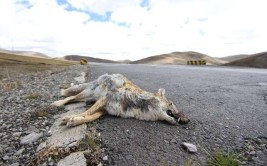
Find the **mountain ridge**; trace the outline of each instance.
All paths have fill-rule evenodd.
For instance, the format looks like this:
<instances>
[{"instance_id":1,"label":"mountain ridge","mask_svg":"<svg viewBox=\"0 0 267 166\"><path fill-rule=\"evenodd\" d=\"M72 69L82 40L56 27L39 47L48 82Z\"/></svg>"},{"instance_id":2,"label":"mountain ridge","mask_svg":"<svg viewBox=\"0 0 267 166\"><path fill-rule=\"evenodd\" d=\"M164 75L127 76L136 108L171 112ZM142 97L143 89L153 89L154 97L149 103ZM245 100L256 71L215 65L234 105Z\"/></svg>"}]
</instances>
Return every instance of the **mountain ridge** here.
<instances>
[{"instance_id":1,"label":"mountain ridge","mask_svg":"<svg viewBox=\"0 0 267 166\"><path fill-rule=\"evenodd\" d=\"M218 58L225 61L230 62L238 60L249 57L250 56L252 55L250 54L242 54L238 55L232 55L224 57Z\"/></svg>"},{"instance_id":2,"label":"mountain ridge","mask_svg":"<svg viewBox=\"0 0 267 166\"><path fill-rule=\"evenodd\" d=\"M267 68L267 52L261 52L259 53L253 54L245 58L237 60L224 64L224 66L237 66L250 67L263 68Z\"/></svg>"},{"instance_id":3,"label":"mountain ridge","mask_svg":"<svg viewBox=\"0 0 267 166\"><path fill-rule=\"evenodd\" d=\"M0 48L0 51L1 53L12 54L24 56L38 57L43 58L50 58L49 56L43 53L31 51L26 51L10 50Z\"/></svg>"},{"instance_id":4,"label":"mountain ridge","mask_svg":"<svg viewBox=\"0 0 267 166\"><path fill-rule=\"evenodd\" d=\"M219 58L215 57L208 56L208 55L193 51L179 52L178 51L159 55L151 56L141 59L133 61L127 60L123 60L117 61L111 60L92 57L87 56L75 55L68 55L61 57L52 58L42 53L29 51L12 51L0 48L1 55L7 54L11 55L33 57L50 59L59 60L71 60L78 61L83 58L88 60L88 62L105 63L112 63L135 64L174 64L172 65L179 64L187 64L187 61L196 60L205 60L207 63L207 65L214 65L235 66L254 67L263 68L267 68L267 52L263 52L252 54L244 54L227 56Z\"/></svg>"},{"instance_id":5,"label":"mountain ridge","mask_svg":"<svg viewBox=\"0 0 267 166\"><path fill-rule=\"evenodd\" d=\"M200 53L192 51L188 51L186 52L173 52L171 53L158 55L152 56L135 61L130 62L133 64L187 64L187 61L192 60L206 60L207 64L210 65L220 65L226 62L217 58L211 57L207 55Z\"/></svg>"},{"instance_id":6,"label":"mountain ridge","mask_svg":"<svg viewBox=\"0 0 267 166\"><path fill-rule=\"evenodd\" d=\"M63 57L65 58L64 59L68 60L79 61L81 60L79 59L83 59L82 58L87 60L89 62L104 63L118 63L118 62L110 60L98 58L90 57L86 56L74 55L67 55Z\"/></svg>"}]
</instances>

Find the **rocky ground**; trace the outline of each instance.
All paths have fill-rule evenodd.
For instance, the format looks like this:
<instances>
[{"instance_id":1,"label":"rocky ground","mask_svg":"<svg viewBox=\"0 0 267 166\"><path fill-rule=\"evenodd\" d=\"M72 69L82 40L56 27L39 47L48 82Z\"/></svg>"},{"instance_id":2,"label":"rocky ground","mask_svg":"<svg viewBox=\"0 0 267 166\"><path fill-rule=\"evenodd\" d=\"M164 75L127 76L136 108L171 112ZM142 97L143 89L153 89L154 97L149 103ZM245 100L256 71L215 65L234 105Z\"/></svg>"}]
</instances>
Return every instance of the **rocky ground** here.
<instances>
[{"instance_id":1,"label":"rocky ground","mask_svg":"<svg viewBox=\"0 0 267 166\"><path fill-rule=\"evenodd\" d=\"M60 98L60 89L69 87L71 83L77 83L73 78L78 76L86 70L90 81L105 73L122 73L146 90L155 91L160 87L165 87L170 98L179 105L180 109L188 113L191 119L190 124L183 126L174 126L161 122L147 122L130 119L122 119L106 115L95 122L86 125L91 133L96 133L101 137L94 139L87 135L79 146L79 150L86 150L88 146L95 147L101 142L102 150L97 152L102 154L91 157L89 153L82 155L76 153L61 160L49 157L42 161L40 165L56 165L59 160L58 165L72 165L74 160L84 161L83 155L88 165L88 160L97 161L92 164L109 165L185 165L189 163L203 166L216 150L232 153L236 154L242 165L267 165L267 151L266 122L266 109L267 80L264 74L224 72L208 69L202 73L202 69L184 68L178 66L179 70L175 68L143 66L105 65L90 65L90 70L84 66L77 65L65 68L50 68L40 71L36 69L29 71L25 71L24 67L0 67L0 165L35 165L37 148L52 137L51 128L57 122L61 114L66 112L67 107L49 107L51 103ZM183 141L195 144L198 149L197 153L188 153L181 145ZM232 81L227 81L219 78L228 78ZM92 126L96 128L95 132Z\"/></svg>"},{"instance_id":2,"label":"rocky ground","mask_svg":"<svg viewBox=\"0 0 267 166\"><path fill-rule=\"evenodd\" d=\"M39 144L43 142L51 135L49 131L51 126L58 117L54 116L66 111L63 108L52 108L48 106L60 97L59 95L60 89L68 87L72 83L76 83L73 78L78 76L88 68L86 67L77 65L77 66L61 68L56 67L38 71L38 66L35 66L36 70L28 70L24 67L16 66L1 66L0 75L0 134L0 165L28 165L34 158L35 153ZM52 160L46 164L49 165L53 165L54 164Z\"/></svg>"}]
</instances>

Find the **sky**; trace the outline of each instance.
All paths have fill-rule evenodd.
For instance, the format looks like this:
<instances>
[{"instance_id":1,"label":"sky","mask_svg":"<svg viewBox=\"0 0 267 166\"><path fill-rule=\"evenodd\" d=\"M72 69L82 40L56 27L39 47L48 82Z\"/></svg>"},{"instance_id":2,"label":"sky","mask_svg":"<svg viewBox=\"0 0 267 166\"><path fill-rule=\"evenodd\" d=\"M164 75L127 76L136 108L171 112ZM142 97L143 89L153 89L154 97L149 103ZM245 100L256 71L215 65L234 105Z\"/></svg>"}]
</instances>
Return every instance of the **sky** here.
<instances>
[{"instance_id":1,"label":"sky","mask_svg":"<svg viewBox=\"0 0 267 166\"><path fill-rule=\"evenodd\" d=\"M0 48L12 50L23 50L41 52L53 57L60 57L66 55L74 54L94 57L115 60L124 60L126 59L135 60L150 56L179 51L194 51L206 54L215 57L220 57L239 54L250 54L260 52L267 51L267 12L266 8L267 4L267 0L0 0Z\"/></svg>"}]
</instances>

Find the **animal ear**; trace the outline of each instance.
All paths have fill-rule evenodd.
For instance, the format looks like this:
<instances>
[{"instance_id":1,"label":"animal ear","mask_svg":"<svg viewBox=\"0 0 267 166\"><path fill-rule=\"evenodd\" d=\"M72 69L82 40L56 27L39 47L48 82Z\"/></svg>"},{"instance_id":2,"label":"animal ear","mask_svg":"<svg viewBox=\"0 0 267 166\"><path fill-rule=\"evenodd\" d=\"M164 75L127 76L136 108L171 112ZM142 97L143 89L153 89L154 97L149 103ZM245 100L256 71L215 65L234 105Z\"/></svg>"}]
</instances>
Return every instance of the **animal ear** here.
<instances>
[{"instance_id":1,"label":"animal ear","mask_svg":"<svg viewBox=\"0 0 267 166\"><path fill-rule=\"evenodd\" d=\"M164 95L165 97L165 89L161 88L158 90L159 95L163 97Z\"/></svg>"}]
</instances>

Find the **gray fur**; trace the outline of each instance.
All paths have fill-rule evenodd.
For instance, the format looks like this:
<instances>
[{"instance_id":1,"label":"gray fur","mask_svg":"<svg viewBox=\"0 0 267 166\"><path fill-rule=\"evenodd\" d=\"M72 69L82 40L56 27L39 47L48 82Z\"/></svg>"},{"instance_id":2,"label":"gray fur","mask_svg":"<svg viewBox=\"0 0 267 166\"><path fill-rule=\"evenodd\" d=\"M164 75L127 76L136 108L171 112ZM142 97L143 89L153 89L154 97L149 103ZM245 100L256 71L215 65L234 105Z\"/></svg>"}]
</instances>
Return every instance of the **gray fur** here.
<instances>
[{"instance_id":1,"label":"gray fur","mask_svg":"<svg viewBox=\"0 0 267 166\"><path fill-rule=\"evenodd\" d=\"M109 92L107 95L107 100L106 104L105 109L109 114L126 118L134 118L142 120L152 121L161 120L165 120L171 123L176 123L174 119L166 114L167 109L170 109L167 104L163 104L165 101L162 100L162 97L155 96L153 93L151 93L144 91L142 93L134 92L130 91L125 88L121 88L114 92ZM174 112L178 111L177 110L173 110Z\"/></svg>"},{"instance_id":2,"label":"gray fur","mask_svg":"<svg viewBox=\"0 0 267 166\"><path fill-rule=\"evenodd\" d=\"M75 94L77 94L78 98L74 100L77 101L95 101L101 97L106 95L108 91L113 91L117 88L119 88L124 84L127 79L127 78L120 74L115 74L111 75L106 74L102 75L96 80L92 81L93 82L77 85L61 91L61 94L64 96L71 96Z\"/></svg>"},{"instance_id":3,"label":"gray fur","mask_svg":"<svg viewBox=\"0 0 267 166\"><path fill-rule=\"evenodd\" d=\"M53 104L57 106L63 105L69 102L74 101L97 101L98 105L102 105L105 111L109 114L126 118L133 118L150 121L163 120L173 124L177 124L177 117L171 116L167 114L167 110L171 111L173 115L178 115L179 112L174 104L165 97L165 89L159 89L158 93L151 93L143 90L138 87L128 80L127 78L120 74L104 74L97 79L89 83L74 86L62 91L62 94L69 95L77 92L77 95L68 97L66 99L54 102ZM66 117L64 123L70 119L71 124L79 124L83 118L88 113L82 115L77 115L72 118ZM91 112L90 108L89 110L85 112ZM90 113L88 116L92 115Z\"/></svg>"},{"instance_id":4,"label":"gray fur","mask_svg":"<svg viewBox=\"0 0 267 166\"><path fill-rule=\"evenodd\" d=\"M149 111L148 106L152 106L159 102L151 93L146 93L145 97L140 94L134 93L125 89L121 89L117 91L109 92L107 95L107 102L114 103L121 103L122 109L122 111L127 111L128 109L135 108L135 109L140 108L142 112L147 112Z\"/></svg>"}]
</instances>

